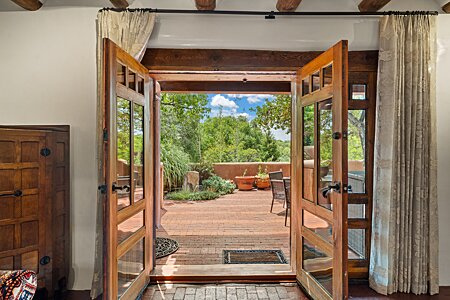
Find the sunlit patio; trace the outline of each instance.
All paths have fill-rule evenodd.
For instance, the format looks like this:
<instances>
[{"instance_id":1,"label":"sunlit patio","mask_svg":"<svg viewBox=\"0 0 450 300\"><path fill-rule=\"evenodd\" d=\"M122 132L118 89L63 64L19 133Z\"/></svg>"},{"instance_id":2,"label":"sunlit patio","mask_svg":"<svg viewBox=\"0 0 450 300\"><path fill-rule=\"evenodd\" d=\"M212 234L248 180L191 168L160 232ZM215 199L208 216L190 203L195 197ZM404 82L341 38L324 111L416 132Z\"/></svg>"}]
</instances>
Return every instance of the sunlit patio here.
<instances>
[{"instance_id":1,"label":"sunlit patio","mask_svg":"<svg viewBox=\"0 0 450 300\"><path fill-rule=\"evenodd\" d=\"M233 194L223 196L215 200L203 201L171 201L165 200L161 227L157 231L157 237L166 237L176 240L179 244L179 250L171 255L157 260L158 265L168 264L189 265L223 264L223 250L282 250L288 262L290 258L290 227L284 225L285 211L282 201L275 201L273 212L270 213L272 194L271 190L261 191L252 190L247 192L237 191Z\"/></svg>"}]
</instances>

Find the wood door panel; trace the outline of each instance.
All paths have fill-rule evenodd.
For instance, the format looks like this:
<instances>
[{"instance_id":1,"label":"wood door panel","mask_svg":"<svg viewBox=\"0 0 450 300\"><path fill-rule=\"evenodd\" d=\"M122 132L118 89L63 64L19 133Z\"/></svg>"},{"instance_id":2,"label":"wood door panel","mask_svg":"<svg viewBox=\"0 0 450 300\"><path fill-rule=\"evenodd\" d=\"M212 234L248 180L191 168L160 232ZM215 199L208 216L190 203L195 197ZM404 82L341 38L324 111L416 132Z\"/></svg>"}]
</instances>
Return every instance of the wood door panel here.
<instances>
[{"instance_id":1,"label":"wood door panel","mask_svg":"<svg viewBox=\"0 0 450 300\"><path fill-rule=\"evenodd\" d=\"M293 117L297 120L293 132L297 133L295 149L299 149L300 156L296 165L296 184L300 187L294 190L297 203L293 206L299 216L296 221L297 249L297 279L314 299L348 299L347 207L348 193L347 154L348 72L348 41L342 41L337 44L304 66L297 74L297 86L296 111L298 115ZM307 148L313 151L313 169L308 152ZM307 164L310 168L306 173L304 168ZM328 172L322 172L323 168L327 168Z\"/></svg>"},{"instance_id":2,"label":"wood door panel","mask_svg":"<svg viewBox=\"0 0 450 300\"><path fill-rule=\"evenodd\" d=\"M0 141L0 163L11 163L15 162L15 143L12 141Z\"/></svg>"},{"instance_id":3,"label":"wood door panel","mask_svg":"<svg viewBox=\"0 0 450 300\"><path fill-rule=\"evenodd\" d=\"M38 289L47 288L50 298L53 294L54 288L65 289L65 285L69 271L70 244L69 239L70 180L69 167L69 126L2 126L0 130L0 269L30 269L36 271L38 276ZM41 265L40 260L47 255L50 261ZM1 196L1 195L16 192L15 196ZM50 149L48 155L41 151L45 148Z\"/></svg>"},{"instance_id":4,"label":"wood door panel","mask_svg":"<svg viewBox=\"0 0 450 300\"><path fill-rule=\"evenodd\" d=\"M0 170L0 193L4 193L12 191L15 189L15 170L9 169L2 169L4 170Z\"/></svg>"},{"instance_id":5,"label":"wood door panel","mask_svg":"<svg viewBox=\"0 0 450 300\"><path fill-rule=\"evenodd\" d=\"M37 141L26 141L21 143L21 162L39 162L40 156L40 151L39 142Z\"/></svg>"},{"instance_id":6,"label":"wood door panel","mask_svg":"<svg viewBox=\"0 0 450 300\"><path fill-rule=\"evenodd\" d=\"M106 279L104 283L104 299L134 299L148 282L153 260L151 256L153 241L153 187L154 183L153 174L153 129L153 91L153 83L148 74L148 70L133 58L110 41L105 38L104 43L104 72L103 77L105 118L104 123L108 136L107 140L104 145L105 182L107 187L105 202L106 206L104 231L106 252L104 263ZM122 147L126 147L132 153L142 153L143 159L129 159L117 151ZM120 207L121 199L119 195L127 194L126 207ZM141 139L143 143L135 143L136 138ZM130 185L130 181L138 184ZM128 185L130 191L125 191ZM124 140L131 142L124 144Z\"/></svg>"},{"instance_id":7,"label":"wood door panel","mask_svg":"<svg viewBox=\"0 0 450 300\"><path fill-rule=\"evenodd\" d=\"M4 251L13 250L14 248L14 239L15 233L14 235L15 230L15 226L13 225L0 225L0 252Z\"/></svg>"}]
</instances>

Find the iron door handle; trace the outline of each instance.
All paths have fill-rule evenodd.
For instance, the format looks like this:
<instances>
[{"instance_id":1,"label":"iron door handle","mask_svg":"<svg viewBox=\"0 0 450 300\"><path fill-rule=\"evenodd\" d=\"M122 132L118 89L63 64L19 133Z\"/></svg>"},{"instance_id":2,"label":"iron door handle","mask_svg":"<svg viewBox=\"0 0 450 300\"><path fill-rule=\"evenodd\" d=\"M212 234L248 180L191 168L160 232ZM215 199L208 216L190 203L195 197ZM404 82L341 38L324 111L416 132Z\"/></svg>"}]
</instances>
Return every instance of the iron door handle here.
<instances>
[{"instance_id":1,"label":"iron door handle","mask_svg":"<svg viewBox=\"0 0 450 300\"><path fill-rule=\"evenodd\" d=\"M0 194L0 197L19 197L23 195L23 192L20 190L16 190L12 193L10 193Z\"/></svg>"},{"instance_id":2,"label":"iron door handle","mask_svg":"<svg viewBox=\"0 0 450 300\"><path fill-rule=\"evenodd\" d=\"M130 192L130 186L128 185L119 186L114 183L112 186L112 191L115 192L119 190L121 191Z\"/></svg>"},{"instance_id":3,"label":"iron door handle","mask_svg":"<svg viewBox=\"0 0 450 300\"><path fill-rule=\"evenodd\" d=\"M325 187L321 190L322 196L325 198L327 198L332 189L333 190L339 193L341 189L341 186L339 182L337 182L332 184L331 184Z\"/></svg>"}]
</instances>

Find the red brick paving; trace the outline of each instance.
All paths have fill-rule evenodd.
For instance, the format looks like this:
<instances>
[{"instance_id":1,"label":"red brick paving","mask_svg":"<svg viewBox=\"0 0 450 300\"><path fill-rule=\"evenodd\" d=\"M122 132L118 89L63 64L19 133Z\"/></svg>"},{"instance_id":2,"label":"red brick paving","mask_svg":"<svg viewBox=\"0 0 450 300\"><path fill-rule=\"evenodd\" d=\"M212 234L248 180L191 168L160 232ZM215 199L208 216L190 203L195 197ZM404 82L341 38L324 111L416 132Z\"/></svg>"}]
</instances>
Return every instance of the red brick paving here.
<instances>
[{"instance_id":1,"label":"red brick paving","mask_svg":"<svg viewBox=\"0 0 450 300\"><path fill-rule=\"evenodd\" d=\"M177 252L169 256L156 261L158 265L169 264L190 265L223 264L222 250L254 250L259 249L264 250L281 249L289 261L290 228L284 226L284 210L282 202L275 202L273 212L270 213L272 195L271 191L259 191L239 192L221 197L215 200L205 201L165 201L164 206L166 211L162 218L162 226L157 231L157 237L167 237L177 240L180 246Z\"/></svg>"}]
</instances>

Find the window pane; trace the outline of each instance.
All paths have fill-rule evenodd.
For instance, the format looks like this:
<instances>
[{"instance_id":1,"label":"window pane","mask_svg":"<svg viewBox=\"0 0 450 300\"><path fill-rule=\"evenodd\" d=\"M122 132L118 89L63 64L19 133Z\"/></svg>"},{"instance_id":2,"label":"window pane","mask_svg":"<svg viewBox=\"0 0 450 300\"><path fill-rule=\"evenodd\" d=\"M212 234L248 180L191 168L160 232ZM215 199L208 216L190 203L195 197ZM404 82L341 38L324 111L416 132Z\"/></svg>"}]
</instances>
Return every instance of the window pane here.
<instances>
[{"instance_id":1,"label":"window pane","mask_svg":"<svg viewBox=\"0 0 450 300\"><path fill-rule=\"evenodd\" d=\"M302 80L302 96L304 96L310 93L310 78L308 77Z\"/></svg>"},{"instance_id":2,"label":"window pane","mask_svg":"<svg viewBox=\"0 0 450 300\"><path fill-rule=\"evenodd\" d=\"M144 270L144 244L145 239L141 239L137 244L132 247L128 252L118 259L118 293L119 297L124 294L134 281Z\"/></svg>"},{"instance_id":3,"label":"window pane","mask_svg":"<svg viewBox=\"0 0 450 300\"><path fill-rule=\"evenodd\" d=\"M333 163L332 150L332 100L330 99L319 103L319 162L320 168L318 192L318 204L328 209L332 210L331 199L328 195L323 196L323 189L329 186L333 181L332 167Z\"/></svg>"},{"instance_id":4,"label":"window pane","mask_svg":"<svg viewBox=\"0 0 450 300\"><path fill-rule=\"evenodd\" d=\"M348 218L351 219L365 219L365 204L348 204Z\"/></svg>"},{"instance_id":5,"label":"window pane","mask_svg":"<svg viewBox=\"0 0 450 300\"><path fill-rule=\"evenodd\" d=\"M366 166L365 165L366 143L366 110L350 110L348 113L348 180L350 189L349 190L350 193L365 193L366 190L365 185Z\"/></svg>"},{"instance_id":6,"label":"window pane","mask_svg":"<svg viewBox=\"0 0 450 300\"><path fill-rule=\"evenodd\" d=\"M325 240L331 243L333 242L332 233L332 226L328 222L317 216L311 213L306 210L303 210L303 225L314 232L315 233L320 236Z\"/></svg>"},{"instance_id":7,"label":"window pane","mask_svg":"<svg viewBox=\"0 0 450 300\"><path fill-rule=\"evenodd\" d=\"M131 104L128 100L118 97L117 100L117 180L116 184L119 186L125 186L129 189L117 190L118 210L130 205L130 190L131 182L130 184L131 164L131 144L130 140L131 136Z\"/></svg>"},{"instance_id":8,"label":"window pane","mask_svg":"<svg viewBox=\"0 0 450 300\"><path fill-rule=\"evenodd\" d=\"M318 70L316 73L312 74L312 92L314 92L320 89L320 73Z\"/></svg>"},{"instance_id":9,"label":"window pane","mask_svg":"<svg viewBox=\"0 0 450 300\"><path fill-rule=\"evenodd\" d=\"M332 73L333 69L332 65L330 65L322 69L323 75L323 82L322 86L324 87L332 85Z\"/></svg>"},{"instance_id":10,"label":"window pane","mask_svg":"<svg viewBox=\"0 0 450 300\"><path fill-rule=\"evenodd\" d=\"M134 202L138 201L144 198L144 107L136 104L134 106L133 122L134 126Z\"/></svg>"},{"instance_id":11,"label":"window pane","mask_svg":"<svg viewBox=\"0 0 450 300\"><path fill-rule=\"evenodd\" d=\"M118 244L122 243L124 241L131 236L138 230L144 226L144 211L141 211L126 220L118 225Z\"/></svg>"},{"instance_id":12,"label":"window pane","mask_svg":"<svg viewBox=\"0 0 450 300\"><path fill-rule=\"evenodd\" d=\"M133 71L129 70L128 75L128 87L133 90L136 90L136 75Z\"/></svg>"},{"instance_id":13,"label":"window pane","mask_svg":"<svg viewBox=\"0 0 450 300\"><path fill-rule=\"evenodd\" d=\"M314 124L314 104L303 107L303 198L309 200L313 201L314 185Z\"/></svg>"},{"instance_id":14,"label":"window pane","mask_svg":"<svg viewBox=\"0 0 450 300\"><path fill-rule=\"evenodd\" d=\"M366 94L366 85L364 84L353 84L351 87L351 99L354 100L365 100L367 99Z\"/></svg>"},{"instance_id":15,"label":"window pane","mask_svg":"<svg viewBox=\"0 0 450 300\"><path fill-rule=\"evenodd\" d=\"M137 76L138 80L137 85L138 83L138 93L142 94L143 96L144 94L144 78L143 78L138 75Z\"/></svg>"},{"instance_id":16,"label":"window pane","mask_svg":"<svg viewBox=\"0 0 450 300\"><path fill-rule=\"evenodd\" d=\"M364 259L365 257L365 229L348 229L348 258L351 259Z\"/></svg>"},{"instance_id":17,"label":"window pane","mask_svg":"<svg viewBox=\"0 0 450 300\"><path fill-rule=\"evenodd\" d=\"M123 85L125 85L125 81L126 67L119 63L117 63L117 70L116 79L117 83L119 83Z\"/></svg>"},{"instance_id":18,"label":"window pane","mask_svg":"<svg viewBox=\"0 0 450 300\"><path fill-rule=\"evenodd\" d=\"M332 269L333 262L333 258L324 253L317 245L315 245L304 238L303 239L303 269L311 275L319 284L323 286L330 295L332 295L333 267Z\"/></svg>"}]
</instances>

